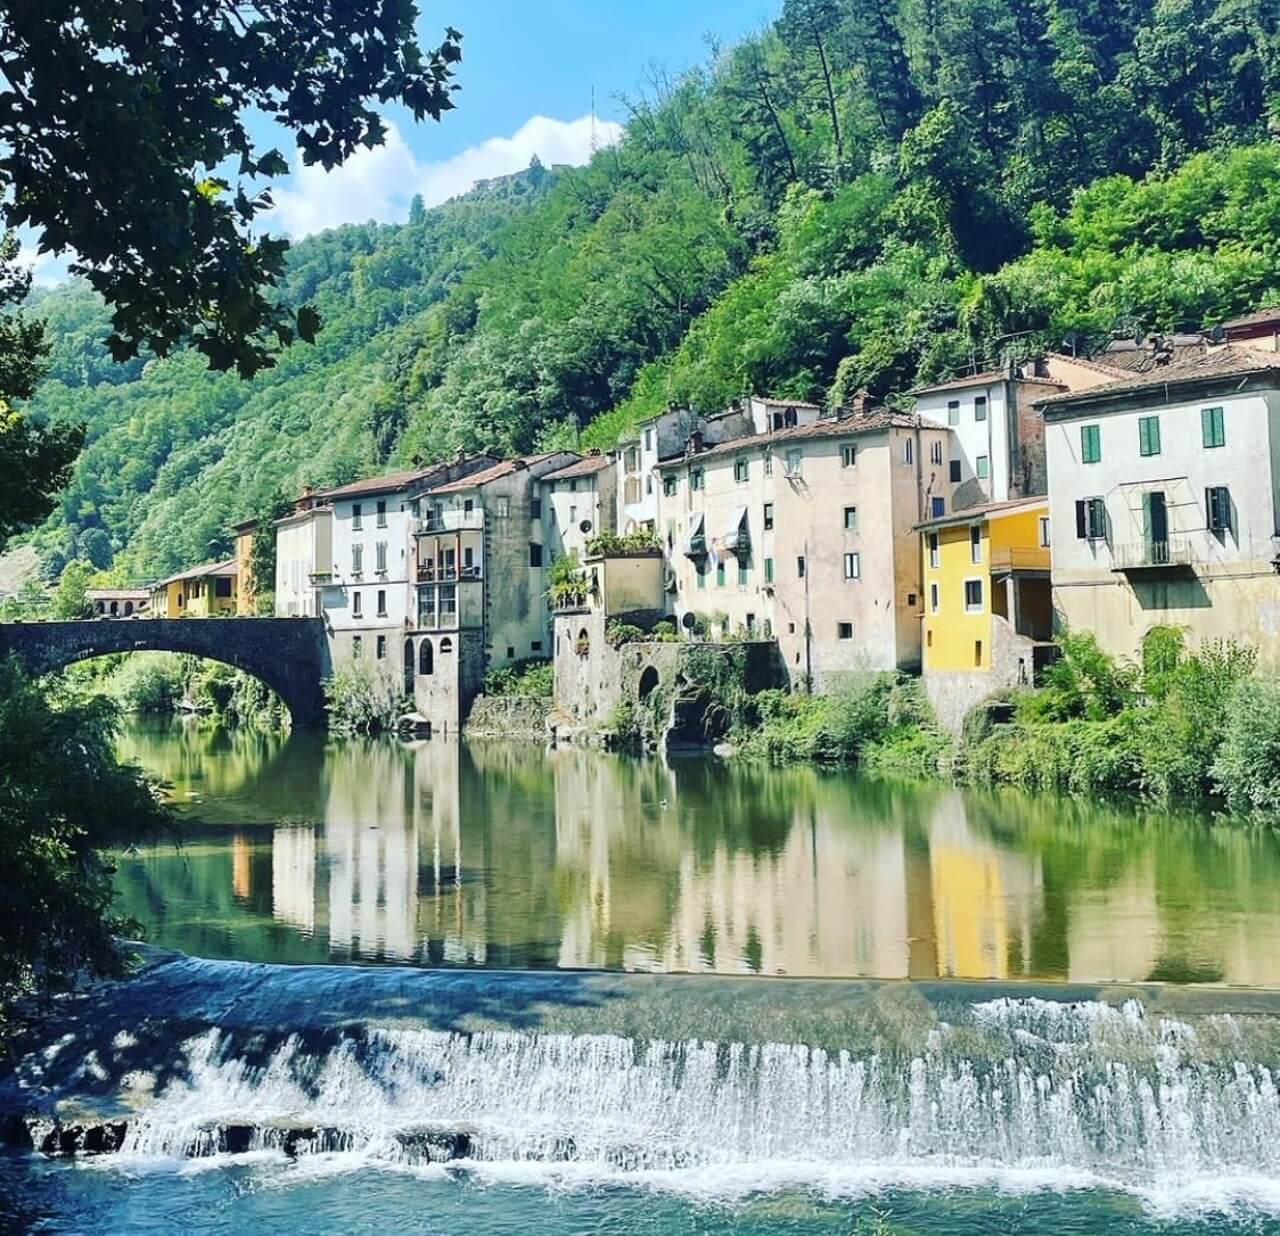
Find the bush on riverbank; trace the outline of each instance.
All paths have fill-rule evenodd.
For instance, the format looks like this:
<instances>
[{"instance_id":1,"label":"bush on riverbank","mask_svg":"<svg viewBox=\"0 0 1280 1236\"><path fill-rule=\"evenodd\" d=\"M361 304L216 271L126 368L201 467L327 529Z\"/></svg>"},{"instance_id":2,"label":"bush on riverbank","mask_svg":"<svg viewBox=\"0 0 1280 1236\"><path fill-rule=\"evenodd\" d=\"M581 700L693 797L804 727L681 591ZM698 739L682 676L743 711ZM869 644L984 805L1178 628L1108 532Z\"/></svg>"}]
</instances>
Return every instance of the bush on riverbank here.
<instances>
[{"instance_id":1,"label":"bush on riverbank","mask_svg":"<svg viewBox=\"0 0 1280 1236\"><path fill-rule=\"evenodd\" d=\"M14 999L60 988L82 973L103 974L117 972L120 962L112 937L131 928L112 912L111 867L103 853L125 826L133 838L168 827L171 818L138 768L118 763L113 750L118 708L104 696L87 694L59 675L39 682L27 676L13 660L0 661L0 852L4 861L4 879L0 883L0 1035Z\"/></svg>"},{"instance_id":2,"label":"bush on riverbank","mask_svg":"<svg viewBox=\"0 0 1280 1236\"><path fill-rule=\"evenodd\" d=\"M485 696L550 698L554 691L554 669L552 661L541 658L530 658L487 671L483 680L482 692Z\"/></svg>"},{"instance_id":3,"label":"bush on riverbank","mask_svg":"<svg viewBox=\"0 0 1280 1236\"><path fill-rule=\"evenodd\" d=\"M399 682L392 675L380 673L363 662L355 661L337 668L325 683L324 690L329 712L329 727L331 732L340 736L368 735L386 732L394 729L406 705Z\"/></svg>"}]
</instances>

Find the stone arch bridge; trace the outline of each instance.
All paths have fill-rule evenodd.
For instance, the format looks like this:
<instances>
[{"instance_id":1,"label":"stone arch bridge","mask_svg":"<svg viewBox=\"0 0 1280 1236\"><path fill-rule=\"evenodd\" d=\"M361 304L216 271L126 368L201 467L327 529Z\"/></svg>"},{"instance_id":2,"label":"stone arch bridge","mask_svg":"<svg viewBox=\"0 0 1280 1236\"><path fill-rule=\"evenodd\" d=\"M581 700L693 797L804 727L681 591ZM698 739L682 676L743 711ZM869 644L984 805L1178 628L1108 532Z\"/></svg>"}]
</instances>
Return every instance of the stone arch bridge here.
<instances>
[{"instance_id":1,"label":"stone arch bridge","mask_svg":"<svg viewBox=\"0 0 1280 1236\"><path fill-rule=\"evenodd\" d=\"M107 654L138 651L162 651L192 654L229 664L260 679L282 698L296 727L322 727L327 713L323 685L332 668L324 621L318 618L216 618L92 620L0 624L0 656L14 654L34 673L51 672L81 660Z\"/></svg>"}]
</instances>

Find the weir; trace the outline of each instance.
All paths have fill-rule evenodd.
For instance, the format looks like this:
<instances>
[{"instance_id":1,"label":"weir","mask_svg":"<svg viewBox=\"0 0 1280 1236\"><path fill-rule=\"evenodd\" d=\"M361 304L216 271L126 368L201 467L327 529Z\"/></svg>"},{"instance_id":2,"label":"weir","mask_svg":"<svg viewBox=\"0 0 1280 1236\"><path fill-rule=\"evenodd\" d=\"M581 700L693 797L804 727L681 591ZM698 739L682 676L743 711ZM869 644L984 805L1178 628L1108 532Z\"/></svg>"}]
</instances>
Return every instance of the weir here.
<instances>
[{"instance_id":1,"label":"weir","mask_svg":"<svg viewBox=\"0 0 1280 1236\"><path fill-rule=\"evenodd\" d=\"M29 1053L5 1088L10 1113L21 1095L36 1144L57 1149L55 1121L115 1121L109 1147L128 1160L272 1152L291 1158L337 1154L376 1166L516 1164L626 1178L670 1173L691 1183L726 1178L852 1185L862 1178L1084 1186L1163 1196L1228 1183L1256 1197L1280 1172L1280 1002L1271 994L1153 988L1110 990L979 985L723 979L591 974L521 974L249 965L172 958L70 1010L56 1037Z\"/></svg>"}]
</instances>

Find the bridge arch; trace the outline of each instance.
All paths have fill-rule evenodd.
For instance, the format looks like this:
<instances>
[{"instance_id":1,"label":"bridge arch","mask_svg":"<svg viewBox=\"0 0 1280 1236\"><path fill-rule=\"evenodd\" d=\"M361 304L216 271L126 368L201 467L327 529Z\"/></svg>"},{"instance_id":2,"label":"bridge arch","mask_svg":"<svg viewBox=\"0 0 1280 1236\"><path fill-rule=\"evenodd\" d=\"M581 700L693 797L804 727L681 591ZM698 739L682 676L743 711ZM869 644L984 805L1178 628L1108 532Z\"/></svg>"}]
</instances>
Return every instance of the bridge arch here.
<instances>
[{"instance_id":1,"label":"bridge arch","mask_svg":"<svg viewBox=\"0 0 1280 1236\"><path fill-rule=\"evenodd\" d=\"M258 678L279 695L297 728L323 726L327 712L323 684L331 671L331 660L323 620L316 618L175 619L87 620L58 622L0 623L0 656L14 654L35 674L57 671L80 660L115 653L143 651L186 653L229 664Z\"/></svg>"}]
</instances>

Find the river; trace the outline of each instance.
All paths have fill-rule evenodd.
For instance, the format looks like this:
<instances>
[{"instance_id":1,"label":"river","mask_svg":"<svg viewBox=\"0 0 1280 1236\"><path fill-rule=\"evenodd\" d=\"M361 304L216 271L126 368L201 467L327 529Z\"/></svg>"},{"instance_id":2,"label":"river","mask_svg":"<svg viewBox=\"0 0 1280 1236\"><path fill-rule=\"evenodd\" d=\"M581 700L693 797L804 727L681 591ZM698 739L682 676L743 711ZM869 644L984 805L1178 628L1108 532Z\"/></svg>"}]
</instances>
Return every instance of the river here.
<instances>
[{"instance_id":1,"label":"river","mask_svg":"<svg viewBox=\"0 0 1280 1236\"><path fill-rule=\"evenodd\" d=\"M154 944L209 961L169 963L93 1014L84 1044L47 1052L47 1073L110 1078L130 1116L123 1153L73 1161L12 1157L0 1169L0 1227L41 1231L332 1232L865 1234L1280 1231L1280 924L1280 841L1274 833L1180 815L698 759L663 762L505 743L329 743L314 735L273 736L175 723L132 725L121 749L168 783L184 818L180 842L141 844L118 859L119 902ZM164 1024L163 1045L136 1027Z\"/></svg>"}]
</instances>

